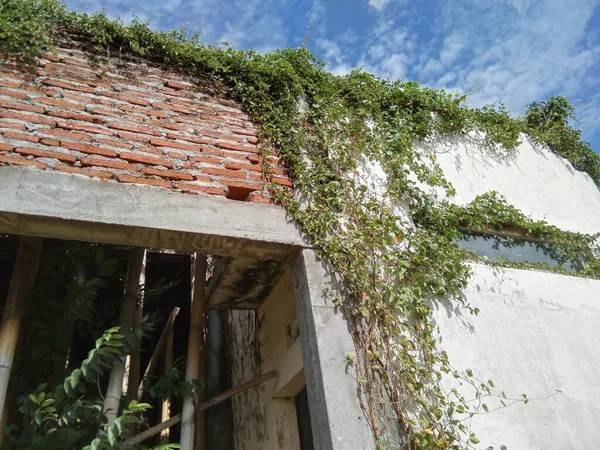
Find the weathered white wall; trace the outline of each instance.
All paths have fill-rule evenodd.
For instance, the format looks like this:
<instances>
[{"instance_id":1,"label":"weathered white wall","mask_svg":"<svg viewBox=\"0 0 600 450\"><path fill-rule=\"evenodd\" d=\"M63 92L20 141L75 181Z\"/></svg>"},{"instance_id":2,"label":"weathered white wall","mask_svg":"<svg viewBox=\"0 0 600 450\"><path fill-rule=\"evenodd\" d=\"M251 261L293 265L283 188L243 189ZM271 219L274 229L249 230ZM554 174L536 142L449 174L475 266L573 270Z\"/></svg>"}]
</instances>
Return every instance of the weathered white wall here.
<instances>
[{"instance_id":1,"label":"weathered white wall","mask_svg":"<svg viewBox=\"0 0 600 450\"><path fill-rule=\"evenodd\" d=\"M437 162L443 170L446 177L453 185L457 191L454 201L458 204L467 204L477 195L494 190L505 196L508 202L530 215L535 219L544 220L565 230L589 233L600 232L600 192L588 175L573 168L568 161L540 145L533 145L528 138L522 135L522 143L519 147L509 150L488 146L479 138L473 136L448 139L436 139L416 146L424 153L435 156Z\"/></svg>"},{"instance_id":2,"label":"weathered white wall","mask_svg":"<svg viewBox=\"0 0 600 450\"><path fill-rule=\"evenodd\" d=\"M475 417L471 427L482 443L476 448L487 449L491 445L497 450L504 444L508 450L594 449L600 441L600 385L599 381L600 365L600 281L539 272L509 269L496 269L475 263L473 278L465 292L467 299L482 310L477 317L464 313L460 317L446 305L439 304L433 318L443 334L442 347L448 351L450 360L454 367L461 369L471 368L476 376L484 381L492 378L496 388L505 392L507 396L517 398L525 392L531 400L527 405L520 403ZM487 399L490 409L499 405L498 399Z\"/></svg>"},{"instance_id":3,"label":"weathered white wall","mask_svg":"<svg viewBox=\"0 0 600 450\"><path fill-rule=\"evenodd\" d=\"M499 449L503 444L509 450L536 449L589 449L598 447L600 440L600 385L599 381L600 365L600 281L525 270L497 269L474 263L474 274L465 292L468 302L480 309L480 316L458 315L447 305L439 305L433 317L443 336L442 347L448 351L451 363L458 369L470 368L483 382L492 379L498 389L515 398L525 393L533 400L528 404L519 403L473 418L472 429L482 442L477 447ZM589 233L600 232L600 191L586 174L574 170L566 160L526 140L515 150L494 149L468 138L438 141L420 146L422 151L434 156L457 191L454 202L465 205L479 194L494 190L505 196L507 200L527 214L567 230ZM489 399L489 407L498 406L500 402Z\"/></svg>"}]
</instances>

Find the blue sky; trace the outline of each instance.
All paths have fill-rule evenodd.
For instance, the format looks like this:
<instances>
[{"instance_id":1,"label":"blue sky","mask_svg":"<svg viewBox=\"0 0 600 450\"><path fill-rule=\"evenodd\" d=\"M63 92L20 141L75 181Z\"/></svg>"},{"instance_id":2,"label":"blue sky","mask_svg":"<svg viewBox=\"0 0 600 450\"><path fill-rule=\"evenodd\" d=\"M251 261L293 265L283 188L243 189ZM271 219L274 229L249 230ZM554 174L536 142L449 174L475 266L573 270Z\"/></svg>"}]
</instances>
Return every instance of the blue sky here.
<instances>
[{"instance_id":1,"label":"blue sky","mask_svg":"<svg viewBox=\"0 0 600 450\"><path fill-rule=\"evenodd\" d=\"M515 114L522 114L528 103L553 95L567 95L576 106L584 136L596 151L600 151L600 0L292 0L65 0L69 8L90 12L106 7L110 15L130 20L134 12L143 20L153 19L153 29L168 30L187 24L191 30L200 27L206 43L227 42L237 48L255 48L265 52L278 48L300 46L311 21L310 49L329 64L330 71L342 74L360 66L380 76L418 81L425 85L460 92L470 92L469 105L476 106L501 101Z\"/></svg>"}]
</instances>

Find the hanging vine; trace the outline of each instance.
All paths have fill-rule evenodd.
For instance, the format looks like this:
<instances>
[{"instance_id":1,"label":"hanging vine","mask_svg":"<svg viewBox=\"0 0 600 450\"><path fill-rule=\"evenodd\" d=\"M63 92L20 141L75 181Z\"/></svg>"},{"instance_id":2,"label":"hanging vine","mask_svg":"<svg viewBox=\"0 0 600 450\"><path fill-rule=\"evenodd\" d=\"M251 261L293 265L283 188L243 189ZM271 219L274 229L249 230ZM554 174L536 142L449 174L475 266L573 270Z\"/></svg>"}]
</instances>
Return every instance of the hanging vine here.
<instances>
[{"instance_id":1,"label":"hanging vine","mask_svg":"<svg viewBox=\"0 0 600 450\"><path fill-rule=\"evenodd\" d=\"M477 314L478 307L466 304L461 294L470 276L472 255L457 246L460 230L466 227L484 232L518 227L525 235L565 245L569 257L584 253L587 262L577 275L600 278L597 237L565 232L544 222L532 220L495 194L483 195L464 208L450 203L454 191L434 159L415 150L413 143L431 136L482 133L487 143L504 151L518 146L525 133L562 156L600 185L600 159L568 124L574 110L562 96L532 104L524 118L512 118L502 106L468 109L462 97L424 87L414 82L382 80L359 69L346 76L334 76L305 48L280 50L266 55L201 44L199 35L183 31L157 32L135 19L129 26L100 14L74 14L54 0L5 0L0 7L0 52L32 61L43 51L51 51L55 38L65 32L83 35L95 51L136 53L195 75L219 77L260 128L264 154L276 148L288 164L298 196L275 185L269 186L275 198L299 224L347 288L343 297L333 298L346 312L354 329L355 351L347 356L347 364L356 371L361 389L361 401L380 449L388 445L388 436L398 430L405 447L412 449L449 449L469 447L479 442L466 425L472 415L484 413L510 400L488 380L478 380L470 369L456 370L438 345L437 332L428 319L434 302L442 297ZM445 377L458 380L473 390L475 401L468 400L460 390L446 388ZM446 195L437 197L425 192L421 186L436 187ZM385 173L380 183L374 183L372 173ZM565 269L543 266L544 270L561 272Z\"/></svg>"}]
</instances>

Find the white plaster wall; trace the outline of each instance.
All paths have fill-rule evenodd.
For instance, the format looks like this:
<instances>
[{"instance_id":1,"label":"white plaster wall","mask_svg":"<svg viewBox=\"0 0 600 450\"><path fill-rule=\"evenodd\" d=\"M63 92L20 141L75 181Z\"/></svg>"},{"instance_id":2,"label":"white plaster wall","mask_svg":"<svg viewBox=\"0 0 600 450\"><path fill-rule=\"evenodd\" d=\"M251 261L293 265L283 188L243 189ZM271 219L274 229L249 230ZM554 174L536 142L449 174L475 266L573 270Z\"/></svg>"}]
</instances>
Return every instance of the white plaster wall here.
<instances>
[{"instance_id":1,"label":"white plaster wall","mask_svg":"<svg viewBox=\"0 0 600 450\"><path fill-rule=\"evenodd\" d=\"M434 155L449 181L453 184L457 193L453 200L458 204L467 204L477 195L494 190L505 196L507 201L534 218L544 220L566 230L588 233L600 232L600 192L588 175L574 169L569 162L542 146L533 144L523 135L520 147L510 150L495 148L485 145L482 139L473 135L448 139L438 138L416 145L424 154Z\"/></svg>"},{"instance_id":2,"label":"white plaster wall","mask_svg":"<svg viewBox=\"0 0 600 450\"><path fill-rule=\"evenodd\" d=\"M487 449L491 446L498 450L502 444L509 450L594 449L600 441L600 281L539 272L509 269L496 269L475 263L473 278L465 292L469 301L481 311L477 317L465 314L458 316L443 305L437 305L433 319L443 335L442 347L448 351L451 364L460 369L471 368L476 376L485 381L492 378L497 389L505 391L508 397L518 397L525 392L531 400L528 404L518 403L506 408L475 417L471 427L482 443L476 448ZM490 407L499 405L499 401L487 400Z\"/></svg>"},{"instance_id":3,"label":"white plaster wall","mask_svg":"<svg viewBox=\"0 0 600 450\"><path fill-rule=\"evenodd\" d=\"M458 369L470 368L482 381L493 380L496 387L515 399L525 392L531 400L527 405L520 403L475 417L471 427L481 441L477 448L499 450L503 444L508 450L597 449L600 439L600 281L525 270L497 269L474 263L474 275L464 293L469 303L481 309L478 317L465 313L460 317L439 304L433 317L443 338L442 347L448 351L452 365ZM512 150L492 148L470 137L431 141L418 146L424 154L433 155L457 191L453 201L459 204L467 204L480 194L494 190L505 196L509 203L536 219L541 219L567 230L589 233L600 232L600 192L588 175L575 170L567 161L538 145L534 145L524 137L522 145ZM490 409L500 402L489 400Z\"/></svg>"}]
</instances>

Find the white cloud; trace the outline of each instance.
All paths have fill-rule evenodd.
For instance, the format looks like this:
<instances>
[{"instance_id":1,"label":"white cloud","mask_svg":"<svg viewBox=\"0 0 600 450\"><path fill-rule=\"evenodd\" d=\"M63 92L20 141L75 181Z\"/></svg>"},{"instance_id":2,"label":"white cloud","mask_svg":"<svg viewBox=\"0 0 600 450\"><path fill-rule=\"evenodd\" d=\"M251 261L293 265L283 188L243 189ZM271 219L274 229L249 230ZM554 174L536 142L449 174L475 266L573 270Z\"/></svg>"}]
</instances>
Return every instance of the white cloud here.
<instances>
[{"instance_id":1,"label":"white cloud","mask_svg":"<svg viewBox=\"0 0 600 450\"><path fill-rule=\"evenodd\" d=\"M369 0L369 5L379 11L383 10L391 0Z\"/></svg>"},{"instance_id":2,"label":"white cloud","mask_svg":"<svg viewBox=\"0 0 600 450\"><path fill-rule=\"evenodd\" d=\"M380 67L382 72L382 76L393 79L400 79L404 78L407 70L407 55L403 53L394 53L384 58L381 62Z\"/></svg>"},{"instance_id":3,"label":"white cloud","mask_svg":"<svg viewBox=\"0 0 600 450\"><path fill-rule=\"evenodd\" d=\"M445 66L449 66L453 64L457 57L463 49L465 45L465 41L463 36L459 33L453 32L445 38L442 47L439 58L440 62Z\"/></svg>"}]
</instances>

